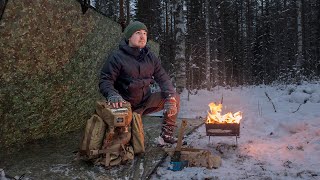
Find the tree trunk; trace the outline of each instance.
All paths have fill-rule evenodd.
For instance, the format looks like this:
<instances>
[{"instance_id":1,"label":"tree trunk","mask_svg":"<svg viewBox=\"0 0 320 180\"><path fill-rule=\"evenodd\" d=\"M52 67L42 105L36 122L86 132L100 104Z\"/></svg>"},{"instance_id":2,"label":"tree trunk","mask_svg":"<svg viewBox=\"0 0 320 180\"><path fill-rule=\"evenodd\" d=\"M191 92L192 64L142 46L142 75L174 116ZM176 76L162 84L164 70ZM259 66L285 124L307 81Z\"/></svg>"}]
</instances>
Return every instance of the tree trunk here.
<instances>
[{"instance_id":1,"label":"tree trunk","mask_svg":"<svg viewBox=\"0 0 320 180\"><path fill-rule=\"evenodd\" d=\"M221 46L220 44L221 53L220 58L222 63L221 66L222 77L221 80L223 86L224 84L224 87L227 83L226 65L226 61L225 48L225 40L224 33L223 31L219 34L221 34ZM223 18L221 17L220 21L221 25L221 28L224 29L224 23L225 23Z\"/></svg>"},{"instance_id":2,"label":"tree trunk","mask_svg":"<svg viewBox=\"0 0 320 180\"><path fill-rule=\"evenodd\" d=\"M251 0L247 0L246 3L247 8L246 17L246 25L247 23L246 30L246 41L245 39L246 47L245 67L244 69L246 73L245 74L245 78L248 84L252 84L252 79L251 72L252 66L251 68L251 63L253 59L251 44L252 42L252 32L253 34L252 27L252 20L253 16L251 4Z\"/></svg>"},{"instance_id":3,"label":"tree trunk","mask_svg":"<svg viewBox=\"0 0 320 180\"><path fill-rule=\"evenodd\" d=\"M186 74L185 45L185 29L183 11L183 0L175 0L174 4L175 12L175 26L176 24L175 33L176 44L175 51L175 61L177 64L176 80L176 84L177 92L180 93L186 88Z\"/></svg>"},{"instance_id":4,"label":"tree trunk","mask_svg":"<svg viewBox=\"0 0 320 180\"><path fill-rule=\"evenodd\" d=\"M209 19L209 5L208 0L205 0L205 29L206 43L205 48L206 46L206 56L205 54L206 62L205 70L206 72L206 86L207 90L210 90L211 86L211 67L210 47L210 39L209 24L210 20Z\"/></svg>"},{"instance_id":5,"label":"tree trunk","mask_svg":"<svg viewBox=\"0 0 320 180\"><path fill-rule=\"evenodd\" d=\"M300 81L301 75L301 67L304 60L303 55L303 47L302 24L302 0L297 0L297 34L298 40L297 45L298 43L297 49L297 53L296 70L296 77L298 82Z\"/></svg>"},{"instance_id":6,"label":"tree trunk","mask_svg":"<svg viewBox=\"0 0 320 180\"><path fill-rule=\"evenodd\" d=\"M131 17L130 14L130 0L126 0L126 15L127 13L126 18L126 24L127 26L130 22Z\"/></svg>"},{"instance_id":7,"label":"tree trunk","mask_svg":"<svg viewBox=\"0 0 320 180\"><path fill-rule=\"evenodd\" d=\"M124 31L125 25L124 10L124 0L119 0L119 19L118 21L122 28L122 32Z\"/></svg>"}]
</instances>

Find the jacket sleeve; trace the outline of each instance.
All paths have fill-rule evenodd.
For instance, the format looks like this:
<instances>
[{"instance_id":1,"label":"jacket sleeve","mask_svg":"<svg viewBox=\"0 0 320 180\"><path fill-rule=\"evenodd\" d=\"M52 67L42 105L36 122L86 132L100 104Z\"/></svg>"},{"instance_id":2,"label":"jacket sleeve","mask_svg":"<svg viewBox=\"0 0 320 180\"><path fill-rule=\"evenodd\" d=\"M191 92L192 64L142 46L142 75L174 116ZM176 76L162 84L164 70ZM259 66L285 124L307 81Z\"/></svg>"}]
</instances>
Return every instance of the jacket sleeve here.
<instances>
[{"instance_id":1,"label":"jacket sleeve","mask_svg":"<svg viewBox=\"0 0 320 180\"><path fill-rule=\"evenodd\" d=\"M107 59L101 71L99 84L99 88L101 93L106 99L111 95L119 95L119 92L115 89L114 84L116 80L119 75L121 69L121 65L120 64L117 60L115 56L116 55L112 53Z\"/></svg>"},{"instance_id":2,"label":"jacket sleeve","mask_svg":"<svg viewBox=\"0 0 320 180\"><path fill-rule=\"evenodd\" d=\"M174 86L173 85L168 74L166 72L162 66L159 59L153 54L152 53L152 57L154 64L154 73L153 75L155 80L159 85L161 89L162 95L165 98L172 96L174 96L175 92Z\"/></svg>"}]
</instances>

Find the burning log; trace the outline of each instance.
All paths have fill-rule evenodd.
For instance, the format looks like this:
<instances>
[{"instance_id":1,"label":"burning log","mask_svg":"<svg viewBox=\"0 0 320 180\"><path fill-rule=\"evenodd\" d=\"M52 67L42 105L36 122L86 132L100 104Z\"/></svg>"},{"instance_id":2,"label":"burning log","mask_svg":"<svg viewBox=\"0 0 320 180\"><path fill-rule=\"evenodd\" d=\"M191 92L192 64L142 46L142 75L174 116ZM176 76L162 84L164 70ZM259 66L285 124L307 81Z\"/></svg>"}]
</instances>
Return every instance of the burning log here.
<instances>
[{"instance_id":1,"label":"burning log","mask_svg":"<svg viewBox=\"0 0 320 180\"><path fill-rule=\"evenodd\" d=\"M240 134L240 121L242 118L242 113L239 111L233 114L230 112L226 114L222 115L221 114L222 108L222 104L209 103L210 111L208 114L205 125L206 127L206 135L209 136L209 142L210 140L210 136L236 136L236 141Z\"/></svg>"},{"instance_id":2,"label":"burning log","mask_svg":"<svg viewBox=\"0 0 320 180\"><path fill-rule=\"evenodd\" d=\"M233 114L230 112L226 114L222 115L221 114L222 108L222 104L220 104L216 105L215 103L211 103L209 104L210 110L210 112L208 112L207 120L206 123L220 124L225 123L240 123L240 121L242 118L242 113L239 111Z\"/></svg>"}]
</instances>

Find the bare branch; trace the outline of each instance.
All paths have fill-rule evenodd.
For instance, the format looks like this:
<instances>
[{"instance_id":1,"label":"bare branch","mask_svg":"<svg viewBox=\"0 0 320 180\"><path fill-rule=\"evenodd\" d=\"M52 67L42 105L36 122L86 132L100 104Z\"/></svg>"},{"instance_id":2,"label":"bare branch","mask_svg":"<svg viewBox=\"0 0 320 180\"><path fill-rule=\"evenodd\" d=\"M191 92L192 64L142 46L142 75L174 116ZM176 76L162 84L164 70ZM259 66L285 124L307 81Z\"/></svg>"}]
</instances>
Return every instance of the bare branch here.
<instances>
[{"instance_id":1,"label":"bare branch","mask_svg":"<svg viewBox=\"0 0 320 180\"><path fill-rule=\"evenodd\" d=\"M272 104L275 112L277 112L274 104L271 99L267 93L266 91L265 94L269 100Z\"/></svg>"},{"instance_id":2,"label":"bare branch","mask_svg":"<svg viewBox=\"0 0 320 180\"><path fill-rule=\"evenodd\" d=\"M305 104L308 100L304 100L304 102L300 104L296 110L291 113L293 113L297 112L301 106L301 105Z\"/></svg>"}]
</instances>

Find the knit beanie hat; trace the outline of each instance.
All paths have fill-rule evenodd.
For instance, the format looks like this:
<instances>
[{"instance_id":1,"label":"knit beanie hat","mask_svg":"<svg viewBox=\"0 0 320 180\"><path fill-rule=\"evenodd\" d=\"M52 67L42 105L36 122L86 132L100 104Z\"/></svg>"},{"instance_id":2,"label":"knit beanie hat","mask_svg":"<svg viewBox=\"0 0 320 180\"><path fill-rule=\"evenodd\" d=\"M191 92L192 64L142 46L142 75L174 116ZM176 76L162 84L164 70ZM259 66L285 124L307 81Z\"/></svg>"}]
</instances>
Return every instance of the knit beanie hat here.
<instances>
[{"instance_id":1,"label":"knit beanie hat","mask_svg":"<svg viewBox=\"0 0 320 180\"><path fill-rule=\"evenodd\" d=\"M133 21L135 22L132 22L126 27L124 31L124 35L127 40L132 36L132 34L139 30L143 30L148 31L146 25L141 22L137 21Z\"/></svg>"}]
</instances>

